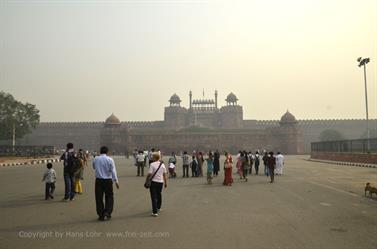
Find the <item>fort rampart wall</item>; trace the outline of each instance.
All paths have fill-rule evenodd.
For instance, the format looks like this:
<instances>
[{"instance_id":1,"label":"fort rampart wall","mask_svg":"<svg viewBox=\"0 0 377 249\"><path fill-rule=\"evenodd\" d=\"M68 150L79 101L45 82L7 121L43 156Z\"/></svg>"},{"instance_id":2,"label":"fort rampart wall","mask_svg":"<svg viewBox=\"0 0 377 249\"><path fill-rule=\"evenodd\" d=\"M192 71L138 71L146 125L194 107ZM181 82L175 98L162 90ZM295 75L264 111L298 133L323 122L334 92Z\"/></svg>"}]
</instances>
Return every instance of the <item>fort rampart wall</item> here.
<instances>
[{"instance_id":1,"label":"fort rampart wall","mask_svg":"<svg viewBox=\"0 0 377 249\"><path fill-rule=\"evenodd\" d=\"M59 148L64 148L67 142L73 142L76 148L82 147L91 150L98 150L101 130L104 126L104 122L41 122L33 132L22 139L17 139L16 144L21 145L50 145ZM298 120L298 126L302 133L303 137L303 150L308 153L310 150L310 143L318 141L320 133L327 129L333 129L342 133L346 139L355 139L359 138L365 133L366 127L366 121L363 119L338 119L318 120L314 119L312 120ZM164 129L164 121L131 121L129 122L121 122L121 127L126 127L131 131L136 129L141 135L144 130L159 130ZM263 130L269 127L279 127L279 120L243 120L243 129ZM254 143L259 141L259 139L252 140L251 138L242 138L237 135L236 138L249 143L251 148ZM377 129L377 119L370 120L370 129ZM12 141L0 141L0 145L9 145ZM169 139L164 140L174 144L174 141ZM200 136L205 138L205 135Z\"/></svg>"}]
</instances>

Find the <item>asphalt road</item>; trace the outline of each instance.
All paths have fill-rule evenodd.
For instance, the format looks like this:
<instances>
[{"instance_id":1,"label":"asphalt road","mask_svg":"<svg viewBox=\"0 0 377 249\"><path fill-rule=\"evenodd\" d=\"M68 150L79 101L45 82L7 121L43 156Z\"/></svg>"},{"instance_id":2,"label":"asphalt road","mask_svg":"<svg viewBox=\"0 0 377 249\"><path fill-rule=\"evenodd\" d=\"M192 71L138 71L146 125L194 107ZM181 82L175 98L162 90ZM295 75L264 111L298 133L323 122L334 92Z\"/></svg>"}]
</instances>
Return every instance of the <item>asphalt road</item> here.
<instances>
[{"instance_id":1,"label":"asphalt road","mask_svg":"<svg viewBox=\"0 0 377 249\"><path fill-rule=\"evenodd\" d=\"M181 178L181 165L178 164L178 178L169 180L168 187L163 193L163 209L159 217L151 217L150 193L142 187L145 178L136 177L136 169L129 160L115 157L121 189L115 191L115 205L112 221L98 222L95 210L94 191L94 175L91 168L86 169L85 178L83 182L84 194L77 197L75 201L66 203L60 202L64 192L61 163L55 163L54 167L57 171L58 177L55 200L44 201L44 185L41 180L45 165L6 167L0 168L1 195L0 202L1 221L0 226L0 249L47 248L51 249L66 248L97 248L106 249L125 248L129 249L136 248L148 249L155 248L173 249L177 248L218 249L241 248L283 249L288 248L307 249L377 249L377 196L372 199L364 197L364 187L366 182L370 182L377 187L377 169L334 165L306 161L304 156L286 157L285 175L276 177L276 183L270 184L266 176L251 176L247 183L243 182L234 174L235 181L232 187L222 186L223 170L215 180L213 185L207 185L204 178Z\"/></svg>"}]
</instances>

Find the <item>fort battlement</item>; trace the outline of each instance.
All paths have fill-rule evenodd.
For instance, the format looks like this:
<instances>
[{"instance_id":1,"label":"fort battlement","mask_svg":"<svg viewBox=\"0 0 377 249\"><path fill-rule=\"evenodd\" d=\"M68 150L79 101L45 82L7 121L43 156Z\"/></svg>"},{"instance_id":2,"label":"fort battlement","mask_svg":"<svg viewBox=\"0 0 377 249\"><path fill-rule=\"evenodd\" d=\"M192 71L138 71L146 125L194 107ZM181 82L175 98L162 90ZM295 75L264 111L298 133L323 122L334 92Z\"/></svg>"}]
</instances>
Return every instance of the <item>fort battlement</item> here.
<instances>
[{"instance_id":1,"label":"fort battlement","mask_svg":"<svg viewBox=\"0 0 377 249\"><path fill-rule=\"evenodd\" d=\"M279 124L279 120L256 120L256 125L259 126L263 127L278 126Z\"/></svg>"},{"instance_id":2,"label":"fort battlement","mask_svg":"<svg viewBox=\"0 0 377 249\"><path fill-rule=\"evenodd\" d=\"M298 120L299 124L302 125L315 125L324 124L322 125L328 124L332 125L331 124L335 125L341 123L355 123L366 122L366 120L364 119L301 119L303 120ZM377 119L370 119L369 122L377 122Z\"/></svg>"},{"instance_id":3,"label":"fort battlement","mask_svg":"<svg viewBox=\"0 0 377 249\"><path fill-rule=\"evenodd\" d=\"M105 122L40 122L37 127L40 128L98 128L103 127L104 123Z\"/></svg>"},{"instance_id":4,"label":"fort battlement","mask_svg":"<svg viewBox=\"0 0 377 249\"><path fill-rule=\"evenodd\" d=\"M165 113L179 113L186 114L188 110L186 108L178 106L168 106L170 107L165 107Z\"/></svg>"},{"instance_id":5,"label":"fort battlement","mask_svg":"<svg viewBox=\"0 0 377 249\"><path fill-rule=\"evenodd\" d=\"M218 111L218 109L214 107L193 107L191 110L196 113L213 113Z\"/></svg>"},{"instance_id":6,"label":"fort battlement","mask_svg":"<svg viewBox=\"0 0 377 249\"><path fill-rule=\"evenodd\" d=\"M163 127L164 123L163 121L130 121L126 122L122 122L122 125L124 125L131 129L134 128L159 128Z\"/></svg>"},{"instance_id":7,"label":"fort battlement","mask_svg":"<svg viewBox=\"0 0 377 249\"><path fill-rule=\"evenodd\" d=\"M242 106L236 105L230 105L228 106L224 106L220 108L220 112L222 113L231 112L242 112L243 110L242 111Z\"/></svg>"}]
</instances>

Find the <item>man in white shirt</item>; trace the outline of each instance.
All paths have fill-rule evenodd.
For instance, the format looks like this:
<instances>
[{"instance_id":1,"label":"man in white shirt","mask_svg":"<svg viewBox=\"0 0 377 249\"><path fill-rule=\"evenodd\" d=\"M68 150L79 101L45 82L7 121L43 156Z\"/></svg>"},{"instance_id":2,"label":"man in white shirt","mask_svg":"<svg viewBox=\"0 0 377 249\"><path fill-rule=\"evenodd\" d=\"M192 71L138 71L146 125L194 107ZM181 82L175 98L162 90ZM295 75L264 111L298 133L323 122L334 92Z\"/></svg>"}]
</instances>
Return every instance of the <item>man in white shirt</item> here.
<instances>
[{"instance_id":1,"label":"man in white shirt","mask_svg":"<svg viewBox=\"0 0 377 249\"><path fill-rule=\"evenodd\" d=\"M277 175L281 175L283 174L284 160L284 156L279 152L278 151L276 158L276 173Z\"/></svg>"},{"instance_id":2,"label":"man in white shirt","mask_svg":"<svg viewBox=\"0 0 377 249\"><path fill-rule=\"evenodd\" d=\"M182 154L183 168L183 178L185 177L189 177L188 173L190 161L188 160L190 160L188 155L186 150L185 152L184 150L183 156Z\"/></svg>"},{"instance_id":3,"label":"man in white shirt","mask_svg":"<svg viewBox=\"0 0 377 249\"><path fill-rule=\"evenodd\" d=\"M146 159L144 154L142 150L138 151L138 153L136 157L137 169L137 176L144 176L144 171L145 163Z\"/></svg>"},{"instance_id":4,"label":"man in white shirt","mask_svg":"<svg viewBox=\"0 0 377 249\"><path fill-rule=\"evenodd\" d=\"M95 191L96 207L97 213L99 217L98 220L103 221L106 219L111 219L111 214L113 210L114 199L113 196L113 181L118 189L119 189L117 174L115 164L113 159L108 156L107 157L108 149L105 145L100 150L100 156L95 157L93 161L93 167L95 171L96 178L95 185ZM105 194L105 205L103 202L103 198Z\"/></svg>"}]
</instances>

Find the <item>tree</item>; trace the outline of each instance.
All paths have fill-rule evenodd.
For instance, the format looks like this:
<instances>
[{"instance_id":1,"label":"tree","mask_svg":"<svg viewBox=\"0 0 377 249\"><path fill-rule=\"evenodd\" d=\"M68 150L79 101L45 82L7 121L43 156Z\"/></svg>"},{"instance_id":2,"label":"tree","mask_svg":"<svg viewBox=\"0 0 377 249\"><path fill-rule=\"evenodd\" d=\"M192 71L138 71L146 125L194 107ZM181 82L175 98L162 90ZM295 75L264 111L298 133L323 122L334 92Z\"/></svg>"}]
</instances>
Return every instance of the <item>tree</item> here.
<instances>
[{"instance_id":1,"label":"tree","mask_svg":"<svg viewBox=\"0 0 377 249\"><path fill-rule=\"evenodd\" d=\"M19 101L15 100L11 94L1 91L0 94L0 140L5 140L12 139L13 135L13 127L15 130L16 138L21 138L32 131L38 124L40 119L39 111L34 104L26 103L24 104Z\"/></svg>"},{"instance_id":2,"label":"tree","mask_svg":"<svg viewBox=\"0 0 377 249\"><path fill-rule=\"evenodd\" d=\"M319 138L320 141L330 141L343 140L345 139L343 135L343 134L336 130L330 129L328 129L321 132Z\"/></svg>"}]
</instances>

